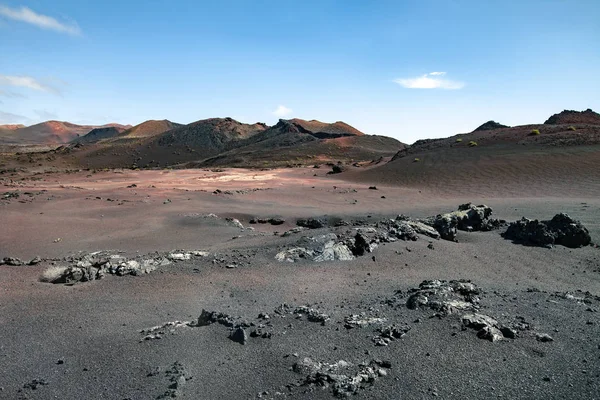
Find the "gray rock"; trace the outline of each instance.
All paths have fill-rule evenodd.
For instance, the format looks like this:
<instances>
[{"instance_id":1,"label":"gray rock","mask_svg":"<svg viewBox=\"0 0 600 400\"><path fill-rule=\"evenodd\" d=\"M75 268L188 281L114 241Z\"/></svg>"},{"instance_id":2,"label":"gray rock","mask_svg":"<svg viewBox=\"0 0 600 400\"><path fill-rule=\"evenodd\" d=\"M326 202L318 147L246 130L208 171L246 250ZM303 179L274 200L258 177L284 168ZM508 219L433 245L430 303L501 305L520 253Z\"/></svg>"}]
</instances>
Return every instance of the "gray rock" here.
<instances>
[{"instance_id":1,"label":"gray rock","mask_svg":"<svg viewBox=\"0 0 600 400\"><path fill-rule=\"evenodd\" d=\"M42 261L41 257L37 256L35 257L26 264L29 265L35 265L41 262L43 262Z\"/></svg>"},{"instance_id":2,"label":"gray rock","mask_svg":"<svg viewBox=\"0 0 600 400\"><path fill-rule=\"evenodd\" d=\"M408 309L429 308L444 314L450 314L459 311L473 311L478 308L479 300L479 290L476 285L467 281L448 281L433 280L422 282L418 289L411 289L409 292L410 296L405 303Z\"/></svg>"},{"instance_id":3,"label":"gray rock","mask_svg":"<svg viewBox=\"0 0 600 400\"><path fill-rule=\"evenodd\" d=\"M553 337L548 334L544 333L539 333L537 334L536 335L536 340L542 342L549 342L554 341Z\"/></svg>"}]
</instances>

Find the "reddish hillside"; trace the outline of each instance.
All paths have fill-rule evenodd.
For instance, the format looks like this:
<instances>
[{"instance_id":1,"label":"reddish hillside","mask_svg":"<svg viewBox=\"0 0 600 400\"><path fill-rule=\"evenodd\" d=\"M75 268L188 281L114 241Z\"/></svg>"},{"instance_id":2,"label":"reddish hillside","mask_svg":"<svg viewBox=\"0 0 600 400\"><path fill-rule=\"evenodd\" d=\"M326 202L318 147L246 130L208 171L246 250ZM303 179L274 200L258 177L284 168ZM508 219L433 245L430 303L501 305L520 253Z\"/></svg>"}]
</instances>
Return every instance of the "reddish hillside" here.
<instances>
[{"instance_id":1,"label":"reddish hillside","mask_svg":"<svg viewBox=\"0 0 600 400\"><path fill-rule=\"evenodd\" d=\"M78 125L67 122L59 121L48 121L38 124L13 130L0 136L0 142L12 144L41 144L45 145L62 144L68 143L80 136L84 136L92 130L101 127L114 127L120 129L127 129L129 126L113 123L100 126Z\"/></svg>"}]
</instances>

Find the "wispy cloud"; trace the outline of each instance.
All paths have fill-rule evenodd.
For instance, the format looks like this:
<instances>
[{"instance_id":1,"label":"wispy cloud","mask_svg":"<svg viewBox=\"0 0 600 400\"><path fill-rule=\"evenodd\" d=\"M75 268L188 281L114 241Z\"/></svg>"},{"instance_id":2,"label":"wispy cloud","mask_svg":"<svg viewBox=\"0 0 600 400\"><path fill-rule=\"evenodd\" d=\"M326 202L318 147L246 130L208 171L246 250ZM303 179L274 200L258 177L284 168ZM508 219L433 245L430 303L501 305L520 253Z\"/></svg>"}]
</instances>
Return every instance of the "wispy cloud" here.
<instances>
[{"instance_id":1,"label":"wispy cloud","mask_svg":"<svg viewBox=\"0 0 600 400\"><path fill-rule=\"evenodd\" d=\"M30 120L26 117L21 115L0 111L0 123L2 124L19 123L26 123Z\"/></svg>"},{"instance_id":2,"label":"wispy cloud","mask_svg":"<svg viewBox=\"0 0 600 400\"><path fill-rule=\"evenodd\" d=\"M26 96L22 94L10 91L0 89L0 96L6 97L9 98L26 98Z\"/></svg>"},{"instance_id":3,"label":"wispy cloud","mask_svg":"<svg viewBox=\"0 0 600 400\"><path fill-rule=\"evenodd\" d=\"M76 22L61 22L52 17L37 13L27 7L15 8L11 8L6 6L0 5L0 15L12 20L27 23L38 27L42 29L52 30L63 33L76 36L80 35L81 31Z\"/></svg>"},{"instance_id":4,"label":"wispy cloud","mask_svg":"<svg viewBox=\"0 0 600 400\"><path fill-rule=\"evenodd\" d=\"M275 111L273 111L273 113L275 116L282 117L289 115L293 112L293 110L284 106L285 105L279 105Z\"/></svg>"},{"instance_id":5,"label":"wispy cloud","mask_svg":"<svg viewBox=\"0 0 600 400\"><path fill-rule=\"evenodd\" d=\"M395 79L394 82L406 88L413 89L460 89L464 87L466 83L462 82L441 78L446 75L446 72L432 72L415 78L403 78Z\"/></svg>"},{"instance_id":6,"label":"wispy cloud","mask_svg":"<svg viewBox=\"0 0 600 400\"><path fill-rule=\"evenodd\" d=\"M32 77L28 76L18 76L0 75L0 86L8 86L29 88L30 89L58 94L59 90L52 86L43 83Z\"/></svg>"},{"instance_id":7,"label":"wispy cloud","mask_svg":"<svg viewBox=\"0 0 600 400\"><path fill-rule=\"evenodd\" d=\"M58 115L52 112L45 110L40 110L36 109L34 111L41 120L54 120L58 119Z\"/></svg>"}]
</instances>

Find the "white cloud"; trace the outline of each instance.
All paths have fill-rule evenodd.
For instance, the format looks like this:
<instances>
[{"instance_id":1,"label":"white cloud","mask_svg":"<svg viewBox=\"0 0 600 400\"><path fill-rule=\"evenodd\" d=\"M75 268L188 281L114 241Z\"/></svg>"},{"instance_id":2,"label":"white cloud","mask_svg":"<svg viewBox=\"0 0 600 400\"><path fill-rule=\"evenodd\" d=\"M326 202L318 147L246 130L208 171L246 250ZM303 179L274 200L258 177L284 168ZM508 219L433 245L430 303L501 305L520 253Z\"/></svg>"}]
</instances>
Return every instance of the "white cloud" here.
<instances>
[{"instance_id":1,"label":"white cloud","mask_svg":"<svg viewBox=\"0 0 600 400\"><path fill-rule=\"evenodd\" d=\"M60 92L55 88L40 82L33 77L25 76L16 76L0 75L0 86L6 86L23 87L35 90L56 93Z\"/></svg>"},{"instance_id":2,"label":"white cloud","mask_svg":"<svg viewBox=\"0 0 600 400\"><path fill-rule=\"evenodd\" d=\"M406 88L413 89L460 89L465 86L464 82L456 81L440 78L442 76L446 75L446 72L432 72L415 78L394 79L394 82Z\"/></svg>"},{"instance_id":3,"label":"white cloud","mask_svg":"<svg viewBox=\"0 0 600 400\"><path fill-rule=\"evenodd\" d=\"M275 116L282 117L289 115L293 112L293 110L282 105L279 105L275 111L273 113Z\"/></svg>"},{"instance_id":4,"label":"white cloud","mask_svg":"<svg viewBox=\"0 0 600 400\"><path fill-rule=\"evenodd\" d=\"M77 36L81 34L81 31L78 25L74 22L64 23L59 21L52 17L37 13L27 7L15 8L11 8L0 5L0 15L13 20L28 23L43 29L48 29Z\"/></svg>"}]
</instances>

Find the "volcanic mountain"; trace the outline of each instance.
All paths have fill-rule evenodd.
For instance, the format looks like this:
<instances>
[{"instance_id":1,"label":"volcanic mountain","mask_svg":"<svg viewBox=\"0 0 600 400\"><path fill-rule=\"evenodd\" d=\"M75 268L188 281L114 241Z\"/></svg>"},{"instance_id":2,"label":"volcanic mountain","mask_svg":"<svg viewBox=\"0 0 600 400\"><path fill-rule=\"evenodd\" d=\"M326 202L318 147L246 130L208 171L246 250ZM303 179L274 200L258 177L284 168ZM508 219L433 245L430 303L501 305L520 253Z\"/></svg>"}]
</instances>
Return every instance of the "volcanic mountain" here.
<instances>
[{"instance_id":1,"label":"volcanic mountain","mask_svg":"<svg viewBox=\"0 0 600 400\"><path fill-rule=\"evenodd\" d=\"M114 127L109 127L95 128L85 135L80 137L75 138L71 143L94 143L106 139L113 138L119 135L124 130Z\"/></svg>"},{"instance_id":2,"label":"volcanic mountain","mask_svg":"<svg viewBox=\"0 0 600 400\"><path fill-rule=\"evenodd\" d=\"M547 125L570 124L585 124L600 125L600 115L590 109L581 112L570 110L565 110L560 113L552 115L549 119L543 123Z\"/></svg>"},{"instance_id":3,"label":"volcanic mountain","mask_svg":"<svg viewBox=\"0 0 600 400\"><path fill-rule=\"evenodd\" d=\"M174 124L168 121L149 121L113 137L82 146L59 149L55 152L64 156L73 164L97 168L116 167L138 167L151 168L180 165L199 166L215 166L270 167L282 165L309 164L339 161L368 161L385 157L390 157L405 145L392 138L367 135L343 122L325 123L315 120L307 121L299 119L281 120L274 126L270 127L263 123L245 124L230 118L209 118L186 125ZM155 133L170 124L175 127L162 133Z\"/></svg>"},{"instance_id":4,"label":"volcanic mountain","mask_svg":"<svg viewBox=\"0 0 600 400\"><path fill-rule=\"evenodd\" d=\"M0 143L9 144L46 145L65 144L81 136L85 135L96 128L113 127L119 130L126 130L129 126L113 123L100 126L82 125L78 125L62 121L47 121L36 125L14 129L10 131L0 131Z\"/></svg>"},{"instance_id":5,"label":"volcanic mountain","mask_svg":"<svg viewBox=\"0 0 600 400\"><path fill-rule=\"evenodd\" d=\"M165 119L166 120L149 120L135 126L123 132L119 137L119 139L124 139L143 138L152 137L176 128L184 126L183 124L175 123Z\"/></svg>"},{"instance_id":6,"label":"volcanic mountain","mask_svg":"<svg viewBox=\"0 0 600 400\"><path fill-rule=\"evenodd\" d=\"M337 122L330 124L314 120L308 121L297 119L286 120L282 119L274 126L246 140L243 144L199 163L193 163L187 166L230 166L271 167L276 166L339 161L367 161L391 156L395 151L402 149L406 146L395 139L383 136L366 135L355 128L343 122Z\"/></svg>"},{"instance_id":7,"label":"volcanic mountain","mask_svg":"<svg viewBox=\"0 0 600 400\"><path fill-rule=\"evenodd\" d=\"M503 128L508 128L510 127L499 123L492 120L489 121L481 125L472 132L474 132L492 130Z\"/></svg>"}]
</instances>

